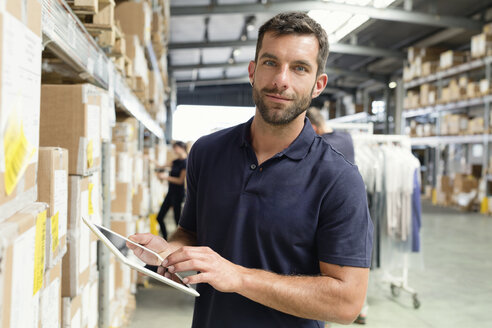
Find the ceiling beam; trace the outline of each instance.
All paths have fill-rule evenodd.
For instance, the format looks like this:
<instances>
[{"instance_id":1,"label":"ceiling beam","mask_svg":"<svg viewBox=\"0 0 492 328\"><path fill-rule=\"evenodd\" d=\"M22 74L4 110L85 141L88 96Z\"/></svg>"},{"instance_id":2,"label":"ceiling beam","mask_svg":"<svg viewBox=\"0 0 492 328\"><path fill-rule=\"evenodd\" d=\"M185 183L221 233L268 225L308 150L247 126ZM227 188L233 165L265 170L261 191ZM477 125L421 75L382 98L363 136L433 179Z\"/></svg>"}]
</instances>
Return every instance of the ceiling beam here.
<instances>
[{"instance_id":1,"label":"ceiling beam","mask_svg":"<svg viewBox=\"0 0 492 328\"><path fill-rule=\"evenodd\" d=\"M364 46L339 43L330 44L330 53L337 53L355 55L377 57L388 57L404 59L406 57L403 52L387 49ZM228 47L252 47L256 46L256 40L248 40L246 41L234 40L228 41L201 42L183 43L171 43L168 47L169 50L184 49L198 49Z\"/></svg>"},{"instance_id":2,"label":"ceiling beam","mask_svg":"<svg viewBox=\"0 0 492 328\"><path fill-rule=\"evenodd\" d=\"M470 30L481 30L482 24L478 21L462 17L446 16L389 8L378 8L323 1L287 1L283 2L262 4L240 4L228 5L206 6L175 6L171 7L171 16L178 16L203 15L230 14L245 13L243 14L270 13L275 14L280 12L297 11L324 10L346 12L353 14L360 14L369 16L370 18L384 20L416 24L420 25L453 28L462 28Z\"/></svg>"},{"instance_id":3,"label":"ceiling beam","mask_svg":"<svg viewBox=\"0 0 492 328\"><path fill-rule=\"evenodd\" d=\"M354 77L364 79L373 79L373 80L385 83L388 81L388 77L381 75L352 70L348 70L336 67L325 67L325 73L329 75L346 76ZM221 68L240 67L244 67L246 71L249 64L249 62L237 62L232 64L226 63L203 64L183 65L170 66L168 70L172 72L177 71L186 71L202 69L211 68Z\"/></svg>"}]
</instances>

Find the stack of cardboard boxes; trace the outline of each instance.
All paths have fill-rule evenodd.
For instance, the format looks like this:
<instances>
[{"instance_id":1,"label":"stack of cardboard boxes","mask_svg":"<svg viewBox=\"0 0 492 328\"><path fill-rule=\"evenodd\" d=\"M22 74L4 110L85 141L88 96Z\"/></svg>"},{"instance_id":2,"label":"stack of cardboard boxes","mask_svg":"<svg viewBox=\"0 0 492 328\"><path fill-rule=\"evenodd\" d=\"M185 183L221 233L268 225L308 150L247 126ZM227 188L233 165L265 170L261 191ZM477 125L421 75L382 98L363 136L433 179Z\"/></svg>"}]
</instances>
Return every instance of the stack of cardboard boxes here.
<instances>
[{"instance_id":1,"label":"stack of cardboard boxes","mask_svg":"<svg viewBox=\"0 0 492 328\"><path fill-rule=\"evenodd\" d=\"M66 216L66 236L67 252L63 258L62 273L62 290L63 304L62 319L65 327L96 327L98 322L97 301L98 272L97 267L97 239L82 222L80 218L84 217L96 223L102 223L102 193L100 168L101 164L101 149L102 131L101 124L103 113L108 105L106 91L88 84L77 85L42 85L41 96L40 145L47 147L60 147L67 150L62 152L59 148L47 148L43 150L54 172L53 191L66 190L68 197ZM61 159L64 158L63 165L68 172L63 181L57 174ZM105 121L104 126L110 123Z\"/></svg>"},{"instance_id":2,"label":"stack of cardboard boxes","mask_svg":"<svg viewBox=\"0 0 492 328\"><path fill-rule=\"evenodd\" d=\"M36 0L17 1L5 0L0 8L0 70L3 74L0 78L0 136L2 141L0 148L0 284L2 292L0 296L0 326L5 327L59 327L61 323L61 258L65 250L63 214L66 194L56 192L56 206L55 200L41 197L43 202L37 202L39 189L40 195L46 193L45 184L53 181L53 176L43 176L38 187L38 175L47 172L54 173L45 167L45 158L40 158L39 143L40 92L41 74L41 3ZM58 167L59 176L66 174L63 167ZM54 210L61 214L51 216ZM48 204L54 208L48 208Z\"/></svg>"}]
</instances>

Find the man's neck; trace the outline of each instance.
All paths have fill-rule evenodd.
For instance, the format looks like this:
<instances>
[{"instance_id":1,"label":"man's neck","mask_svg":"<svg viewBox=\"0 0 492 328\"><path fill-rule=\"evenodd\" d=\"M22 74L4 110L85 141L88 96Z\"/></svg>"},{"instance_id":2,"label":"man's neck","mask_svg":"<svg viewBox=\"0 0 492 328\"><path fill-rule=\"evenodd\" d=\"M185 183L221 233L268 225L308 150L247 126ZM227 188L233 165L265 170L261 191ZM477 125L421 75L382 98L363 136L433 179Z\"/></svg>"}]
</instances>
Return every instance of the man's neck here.
<instances>
[{"instance_id":1,"label":"man's neck","mask_svg":"<svg viewBox=\"0 0 492 328\"><path fill-rule=\"evenodd\" d=\"M304 126L304 114L299 115L294 121L286 125L276 126L269 124L262 119L261 115L257 111L255 116L251 125L251 139L253 150L255 151L259 165L273 156L278 153L289 147L289 146L300 134Z\"/></svg>"}]
</instances>

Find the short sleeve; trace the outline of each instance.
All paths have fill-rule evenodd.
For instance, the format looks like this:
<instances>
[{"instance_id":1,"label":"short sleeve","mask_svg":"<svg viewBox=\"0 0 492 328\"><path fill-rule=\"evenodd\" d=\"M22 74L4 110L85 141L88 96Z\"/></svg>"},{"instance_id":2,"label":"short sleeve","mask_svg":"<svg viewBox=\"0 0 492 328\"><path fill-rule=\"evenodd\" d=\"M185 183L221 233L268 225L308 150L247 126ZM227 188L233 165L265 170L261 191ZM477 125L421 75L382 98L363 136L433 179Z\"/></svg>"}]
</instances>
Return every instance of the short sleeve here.
<instances>
[{"instance_id":1,"label":"short sleeve","mask_svg":"<svg viewBox=\"0 0 492 328\"><path fill-rule=\"evenodd\" d=\"M196 187L197 185L195 159L195 146L190 151L187 161L183 161L183 169L186 169L186 195L185 202L183 210L182 215L179 221L179 225L185 229L189 231L196 232L196 222L197 218L196 213L197 213L196 208Z\"/></svg>"},{"instance_id":2,"label":"short sleeve","mask_svg":"<svg viewBox=\"0 0 492 328\"><path fill-rule=\"evenodd\" d=\"M345 266L364 267L370 267L371 261L373 226L370 216L367 204L367 197L364 184L356 166L352 165L346 168L338 177L332 188L328 192L322 202L320 211L317 235L317 243L319 260L323 262Z\"/></svg>"}]
</instances>

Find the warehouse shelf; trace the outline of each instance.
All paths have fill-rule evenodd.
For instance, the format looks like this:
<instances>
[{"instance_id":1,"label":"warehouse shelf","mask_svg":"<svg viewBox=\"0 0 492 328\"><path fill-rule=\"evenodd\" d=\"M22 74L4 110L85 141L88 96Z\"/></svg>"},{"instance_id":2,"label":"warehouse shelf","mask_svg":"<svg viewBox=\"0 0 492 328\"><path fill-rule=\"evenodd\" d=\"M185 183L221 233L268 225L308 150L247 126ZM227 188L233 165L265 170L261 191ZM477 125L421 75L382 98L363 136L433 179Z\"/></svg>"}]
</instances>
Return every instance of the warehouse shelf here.
<instances>
[{"instance_id":1,"label":"warehouse shelf","mask_svg":"<svg viewBox=\"0 0 492 328\"><path fill-rule=\"evenodd\" d=\"M116 103L129 114L137 119L151 132L161 139L165 136L160 126L149 116L144 107L128 86L123 78L115 69L111 62L64 0L42 0L42 17L43 45L75 70L81 78L102 88L114 93Z\"/></svg>"},{"instance_id":2,"label":"warehouse shelf","mask_svg":"<svg viewBox=\"0 0 492 328\"><path fill-rule=\"evenodd\" d=\"M402 114L404 118L409 118L437 113L445 111L449 111L477 106L485 105L487 103L492 101L492 95L486 96L453 102L450 103L424 107L410 110L405 110Z\"/></svg>"},{"instance_id":3,"label":"warehouse shelf","mask_svg":"<svg viewBox=\"0 0 492 328\"><path fill-rule=\"evenodd\" d=\"M419 78L408 82L405 82L404 87L406 89L414 88L427 83L438 81L438 80L457 75L476 69L482 68L488 64L492 63L492 56L478 59L444 70L428 76Z\"/></svg>"},{"instance_id":4,"label":"warehouse shelf","mask_svg":"<svg viewBox=\"0 0 492 328\"><path fill-rule=\"evenodd\" d=\"M441 136L425 137L421 137L411 138L411 142L412 146L427 146L434 147L439 145L454 144L467 144L482 143L487 142L492 140L492 135L488 134L483 134L481 135L472 135L450 136Z\"/></svg>"}]
</instances>

